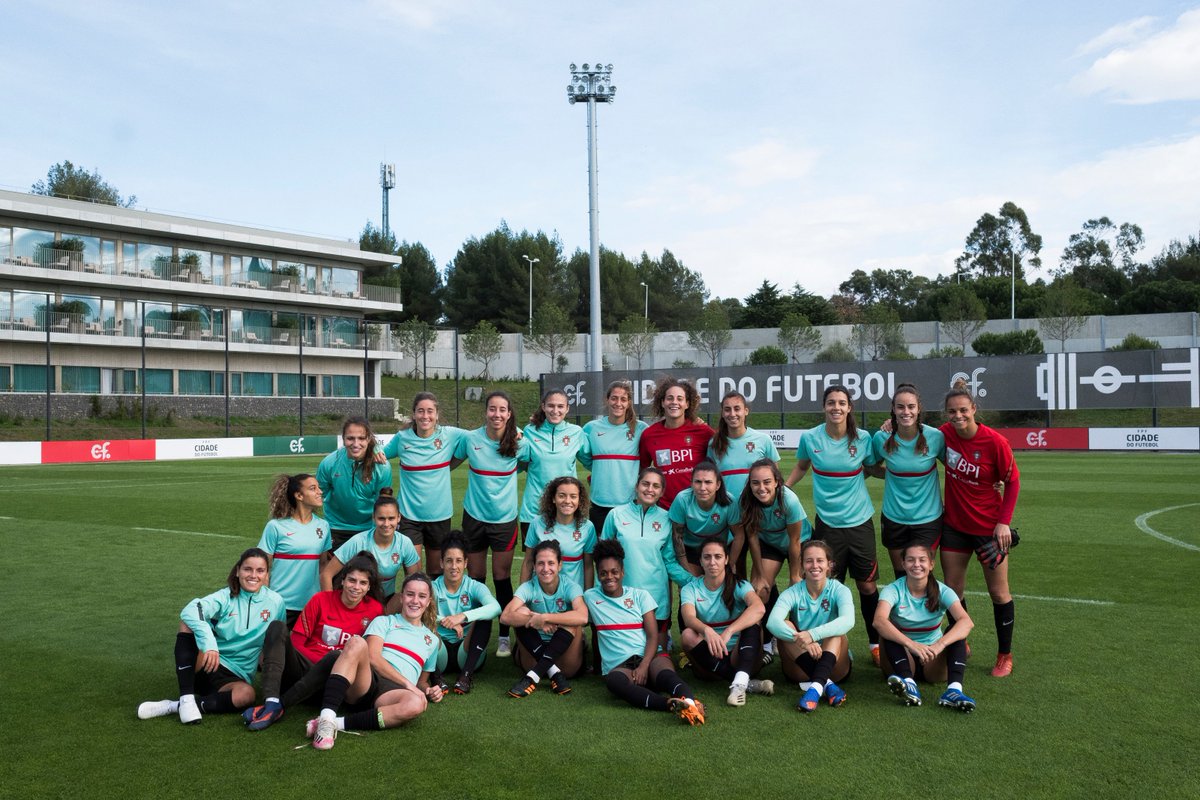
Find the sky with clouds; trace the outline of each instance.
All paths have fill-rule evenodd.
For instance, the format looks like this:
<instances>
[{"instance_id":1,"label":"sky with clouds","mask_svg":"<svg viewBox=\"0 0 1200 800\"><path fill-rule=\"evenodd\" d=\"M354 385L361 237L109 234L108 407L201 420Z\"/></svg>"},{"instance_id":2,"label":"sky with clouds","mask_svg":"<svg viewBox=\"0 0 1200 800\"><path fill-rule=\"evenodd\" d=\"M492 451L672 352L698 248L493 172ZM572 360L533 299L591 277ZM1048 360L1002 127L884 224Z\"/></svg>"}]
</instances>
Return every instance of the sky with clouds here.
<instances>
[{"instance_id":1,"label":"sky with clouds","mask_svg":"<svg viewBox=\"0 0 1200 800\"><path fill-rule=\"evenodd\" d=\"M613 63L616 102L599 108L600 226L602 243L631 257L668 248L703 276L714 295L745 298L764 280L829 295L853 269L902 268L930 276L950 271L976 218L1010 200L1023 207L1045 242L1042 261L1053 268L1068 238L1087 219L1104 215L1143 226L1149 255L1200 230L1200 2L867 2L613 2L602 4L412 0L163 3L126 0L31 0L5 9L5 65L0 78L7 114L0 132L0 187L24 191L63 158L93 169L150 210L350 239L381 214L378 164L395 163L398 185L391 195L391 221L398 238L425 243L443 268L466 238L484 235L505 219L511 228L557 232L567 253L588 248L586 110L566 102L569 63Z\"/></svg>"}]
</instances>

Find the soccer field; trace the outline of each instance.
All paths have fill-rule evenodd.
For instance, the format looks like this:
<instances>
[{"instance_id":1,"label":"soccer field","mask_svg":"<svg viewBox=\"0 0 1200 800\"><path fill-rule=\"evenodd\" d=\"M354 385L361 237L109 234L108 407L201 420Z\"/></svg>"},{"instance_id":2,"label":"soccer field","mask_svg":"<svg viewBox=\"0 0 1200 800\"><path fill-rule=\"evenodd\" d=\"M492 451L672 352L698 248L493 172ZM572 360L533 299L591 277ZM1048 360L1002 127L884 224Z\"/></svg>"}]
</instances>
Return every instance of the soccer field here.
<instances>
[{"instance_id":1,"label":"soccer field","mask_svg":"<svg viewBox=\"0 0 1200 800\"><path fill-rule=\"evenodd\" d=\"M778 683L775 697L751 696L743 709L724 706L725 686L689 680L710 710L708 725L691 729L672 716L638 711L611 697L597 678L579 678L568 697L541 691L519 702L503 695L516 676L510 663L490 657L470 696L448 698L407 728L340 738L331 753L314 752L301 734L309 711L296 708L267 732L248 734L238 716L208 716L200 726L182 726L172 717L139 722L134 713L139 701L175 696L171 651L179 610L189 599L218 589L240 551L256 543L267 515L266 492L272 474L316 470L314 457L6 468L0 490L0 538L12 568L4 582L0 644L0 703L6 730L0 777L4 797L351 797L629 797L1197 797L1200 791L1195 718L1200 605L1194 585L1200 573L1200 456L1171 454L1019 453L1023 489L1016 518L1023 540L1013 557L1011 583L1016 596L1015 673L1002 681L988 675L994 656L993 621L977 563L968 578L968 603L976 623L965 687L980 705L970 716L935 707L939 687L922 688L928 702L920 708L901 707L869 664L861 619L849 636L859 662L845 687L849 704L802 716L776 662L763 673ZM807 480L796 488L811 516L811 491ZM455 498L461 500L465 470L456 471ZM868 481L878 508L881 481Z\"/></svg>"}]
</instances>

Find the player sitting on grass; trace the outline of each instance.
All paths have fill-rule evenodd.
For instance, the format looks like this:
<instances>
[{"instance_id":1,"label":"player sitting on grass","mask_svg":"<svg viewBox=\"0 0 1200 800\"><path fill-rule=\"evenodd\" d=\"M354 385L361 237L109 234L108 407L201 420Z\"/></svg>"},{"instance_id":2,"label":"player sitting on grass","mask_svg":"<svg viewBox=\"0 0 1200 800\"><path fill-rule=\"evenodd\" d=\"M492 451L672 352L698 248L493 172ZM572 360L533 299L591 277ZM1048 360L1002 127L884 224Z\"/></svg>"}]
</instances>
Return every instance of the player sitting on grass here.
<instances>
[{"instance_id":1,"label":"player sitting on grass","mask_svg":"<svg viewBox=\"0 0 1200 800\"><path fill-rule=\"evenodd\" d=\"M922 702L916 680L933 682L947 680L947 688L938 701L939 705L970 713L976 707L975 701L962 692L962 682L967 659L965 640L974 625L955 592L932 575L933 553L925 545L910 545L902 552L906 576L885 587L881 592L874 623L881 636L885 656L881 665L890 689L907 705L918 706ZM954 624L943 635L940 624L948 613Z\"/></svg>"}]
</instances>

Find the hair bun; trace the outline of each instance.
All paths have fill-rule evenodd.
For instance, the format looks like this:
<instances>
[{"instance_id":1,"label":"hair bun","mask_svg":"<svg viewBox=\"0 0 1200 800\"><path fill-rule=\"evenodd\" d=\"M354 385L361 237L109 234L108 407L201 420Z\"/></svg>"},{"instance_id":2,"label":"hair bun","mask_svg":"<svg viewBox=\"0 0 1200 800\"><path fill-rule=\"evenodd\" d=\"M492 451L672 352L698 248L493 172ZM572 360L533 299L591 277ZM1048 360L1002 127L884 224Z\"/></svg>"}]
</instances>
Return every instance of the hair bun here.
<instances>
[{"instance_id":1,"label":"hair bun","mask_svg":"<svg viewBox=\"0 0 1200 800\"><path fill-rule=\"evenodd\" d=\"M379 493L379 497L393 497L394 495L393 491L391 487L386 487L381 489Z\"/></svg>"}]
</instances>

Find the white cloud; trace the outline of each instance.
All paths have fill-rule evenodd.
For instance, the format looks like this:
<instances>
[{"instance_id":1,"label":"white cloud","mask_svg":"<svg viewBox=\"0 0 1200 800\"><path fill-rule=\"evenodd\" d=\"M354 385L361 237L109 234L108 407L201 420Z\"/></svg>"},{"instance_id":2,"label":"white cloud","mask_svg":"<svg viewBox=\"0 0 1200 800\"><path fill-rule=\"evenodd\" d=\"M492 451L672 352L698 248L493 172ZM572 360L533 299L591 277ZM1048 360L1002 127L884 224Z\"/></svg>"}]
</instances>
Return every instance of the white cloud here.
<instances>
[{"instance_id":1,"label":"white cloud","mask_svg":"<svg viewBox=\"0 0 1200 800\"><path fill-rule=\"evenodd\" d=\"M776 139L769 139L736 151L728 157L734 168L733 181L742 186L753 187L775 182L801 179L810 172L817 159L816 149L793 148Z\"/></svg>"},{"instance_id":2,"label":"white cloud","mask_svg":"<svg viewBox=\"0 0 1200 800\"><path fill-rule=\"evenodd\" d=\"M382 14L392 17L411 27L426 30L434 27L448 17L457 15L463 3L458 0L371 0L370 5Z\"/></svg>"},{"instance_id":3,"label":"white cloud","mask_svg":"<svg viewBox=\"0 0 1200 800\"><path fill-rule=\"evenodd\" d=\"M1094 53L1105 52L1117 47L1136 42L1140 39L1144 38L1157 20L1155 17L1145 16L1113 26L1079 47L1076 52L1077 56L1086 56Z\"/></svg>"},{"instance_id":4,"label":"white cloud","mask_svg":"<svg viewBox=\"0 0 1200 800\"><path fill-rule=\"evenodd\" d=\"M1073 88L1088 94L1101 94L1121 103L1144 104L1175 100L1200 100L1200 8L1182 13L1171 28L1149 34L1150 23L1145 17L1110 29L1081 48L1084 53L1108 48L1107 52L1071 81Z\"/></svg>"}]
</instances>

